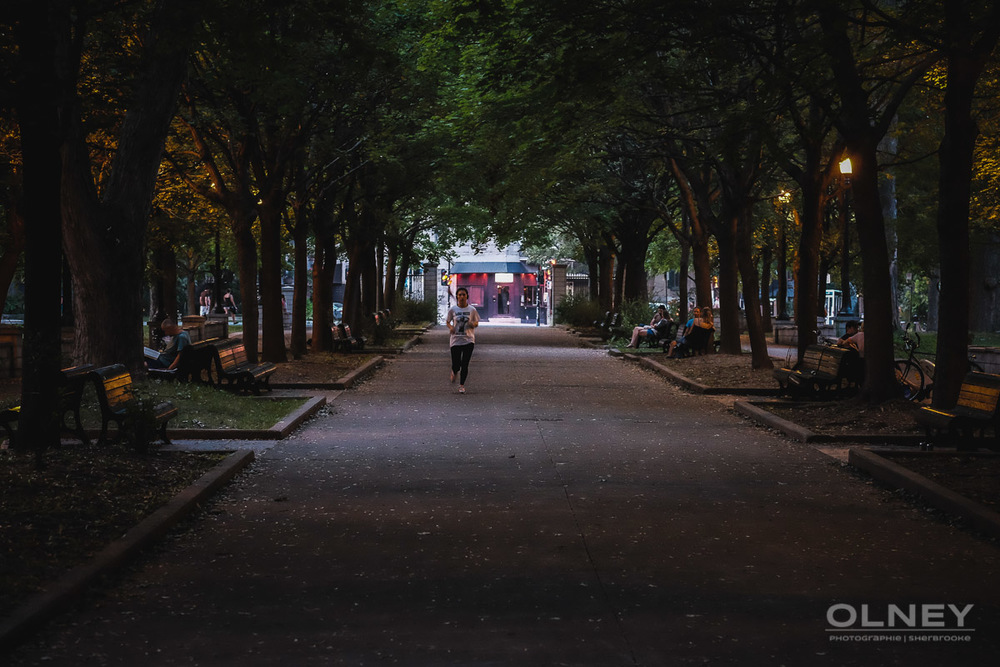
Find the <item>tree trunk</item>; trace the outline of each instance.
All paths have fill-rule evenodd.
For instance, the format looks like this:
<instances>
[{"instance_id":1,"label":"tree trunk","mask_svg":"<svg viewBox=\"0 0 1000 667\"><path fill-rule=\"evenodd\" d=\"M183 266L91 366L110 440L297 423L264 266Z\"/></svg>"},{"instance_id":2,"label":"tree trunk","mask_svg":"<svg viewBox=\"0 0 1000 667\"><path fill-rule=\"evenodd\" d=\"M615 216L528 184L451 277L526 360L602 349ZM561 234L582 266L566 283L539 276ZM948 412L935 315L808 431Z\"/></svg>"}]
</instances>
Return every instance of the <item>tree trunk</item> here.
<instances>
[{"instance_id":1,"label":"tree trunk","mask_svg":"<svg viewBox=\"0 0 1000 667\"><path fill-rule=\"evenodd\" d=\"M368 317L379 309L379 294L381 290L380 267L377 257L377 247L373 238L371 244L367 246L361 257L362 261L361 310L356 312L352 331L360 332L365 330L371 321Z\"/></svg>"},{"instance_id":2,"label":"tree trunk","mask_svg":"<svg viewBox=\"0 0 1000 667\"><path fill-rule=\"evenodd\" d=\"M351 244L348 253L349 266L345 280L345 289L343 309L343 321L350 326L354 332L358 331L357 326L360 317L359 313L363 312L362 281L363 265L366 261L369 263L373 262L373 257L368 255L366 248L358 244Z\"/></svg>"},{"instance_id":3,"label":"tree trunk","mask_svg":"<svg viewBox=\"0 0 1000 667\"><path fill-rule=\"evenodd\" d=\"M987 233L974 234L971 244L970 271L970 299L971 305L969 326L970 332L1000 332L1000 233Z\"/></svg>"},{"instance_id":4,"label":"tree trunk","mask_svg":"<svg viewBox=\"0 0 1000 667\"><path fill-rule=\"evenodd\" d=\"M262 310L262 357L265 362L287 362L284 332L284 315L281 302L281 274L282 262L281 235L282 223L279 205L283 205L283 198L276 198L272 195L263 206L259 207L261 241L260 246L260 291Z\"/></svg>"},{"instance_id":5,"label":"tree trunk","mask_svg":"<svg viewBox=\"0 0 1000 667\"><path fill-rule=\"evenodd\" d=\"M156 8L149 33L143 40L145 54L130 103L120 128L113 164L98 200L89 150L77 107L70 114L70 133L64 151L64 186L62 204L64 223L64 245L74 277L74 295L77 318L76 347L77 361L97 364L122 363L132 372L144 373L142 349L143 284L146 232L165 139L177 105L178 92L186 73L186 62L193 33L191 29L201 15L190 1L161 2Z\"/></svg>"},{"instance_id":6,"label":"tree trunk","mask_svg":"<svg viewBox=\"0 0 1000 667\"><path fill-rule=\"evenodd\" d=\"M748 210L742 214L737 221L736 240L736 252L743 288L746 323L751 346L751 366L755 369L774 368L768 352L761 311L761 303L758 296L762 291L753 256L753 232Z\"/></svg>"},{"instance_id":7,"label":"tree trunk","mask_svg":"<svg viewBox=\"0 0 1000 667\"><path fill-rule=\"evenodd\" d=\"M648 243L640 243L637 239L635 243L624 244L620 252L619 259L624 269L622 292L624 301L631 301L648 302L648 294L647 276L645 268L645 262L648 250Z\"/></svg>"},{"instance_id":8,"label":"tree trunk","mask_svg":"<svg viewBox=\"0 0 1000 667\"><path fill-rule=\"evenodd\" d=\"M406 282L411 267L414 266L414 249L416 241L416 231L409 236L404 247L401 252L401 257L398 267L399 274L397 280L395 290L386 293L386 307L392 312L395 308L396 299L402 297L406 289Z\"/></svg>"},{"instance_id":9,"label":"tree trunk","mask_svg":"<svg viewBox=\"0 0 1000 667\"><path fill-rule=\"evenodd\" d=\"M243 326L243 340L248 362L256 364L258 357L259 335L258 331L259 325L257 287L257 246L253 231L253 222L257 215L250 209L230 212L230 222L236 245L238 266L239 265L241 307Z\"/></svg>"},{"instance_id":10,"label":"tree trunk","mask_svg":"<svg viewBox=\"0 0 1000 667\"><path fill-rule=\"evenodd\" d=\"M196 279L197 264L194 260L193 256L189 254L183 267L184 273L186 280L186 292L185 296L186 302L185 312L188 314L198 314L198 297Z\"/></svg>"},{"instance_id":11,"label":"tree trunk","mask_svg":"<svg viewBox=\"0 0 1000 667\"><path fill-rule=\"evenodd\" d=\"M879 189L877 149L907 91L934 60L928 58L910 72L904 81L880 98L879 106L872 107L873 99L867 81L863 80L848 33L849 21L836 5L818 3L817 12L823 32L822 40L833 74L833 83L842 103L837 124L844 138L845 147L852 159L854 203L862 261L862 289L865 301L865 335L866 383L861 396L873 404L898 396L893 363L893 334L896 316L892 311L892 291L885 223Z\"/></svg>"},{"instance_id":12,"label":"tree trunk","mask_svg":"<svg viewBox=\"0 0 1000 667\"><path fill-rule=\"evenodd\" d=\"M931 267L928 277L929 281L927 293L928 312L927 319L927 330L936 332L939 331L940 289L940 271L939 267Z\"/></svg>"},{"instance_id":13,"label":"tree trunk","mask_svg":"<svg viewBox=\"0 0 1000 667\"><path fill-rule=\"evenodd\" d=\"M777 314L776 319L783 322L789 320L789 315L787 311L787 294L788 278L787 257L788 253L787 242L787 228L788 222L787 217L782 211L782 218L779 229L778 240L776 269L777 289L776 300L777 298Z\"/></svg>"},{"instance_id":14,"label":"tree trunk","mask_svg":"<svg viewBox=\"0 0 1000 667\"><path fill-rule=\"evenodd\" d=\"M308 225L300 208L296 206L293 232L294 254L294 284L290 346L291 353L294 359L300 359L307 353L307 333L306 328L309 275L308 262Z\"/></svg>"},{"instance_id":15,"label":"tree trunk","mask_svg":"<svg viewBox=\"0 0 1000 667\"><path fill-rule=\"evenodd\" d=\"M386 308L391 310L395 301L396 283L396 277L398 254L398 249L394 248L387 252L383 251L384 263L383 271L384 273L384 285L382 291L382 306L379 310Z\"/></svg>"},{"instance_id":16,"label":"tree trunk","mask_svg":"<svg viewBox=\"0 0 1000 667\"><path fill-rule=\"evenodd\" d=\"M324 238L319 233L316 240L313 268L313 311L312 352L320 352L332 350L332 289L333 273L336 261L334 238L332 234Z\"/></svg>"},{"instance_id":17,"label":"tree trunk","mask_svg":"<svg viewBox=\"0 0 1000 667\"><path fill-rule=\"evenodd\" d=\"M797 344L799 358L801 358L806 347L817 342L816 333L819 296L820 246L822 239L823 211L822 185L814 171L805 175L800 185L802 189L803 207L797 269L795 283L795 321L798 329Z\"/></svg>"},{"instance_id":18,"label":"tree trunk","mask_svg":"<svg viewBox=\"0 0 1000 667\"><path fill-rule=\"evenodd\" d=\"M679 301L678 316L680 322L686 322L688 318L689 302L689 272L691 249L689 244L682 244L678 281L678 297Z\"/></svg>"},{"instance_id":19,"label":"tree trunk","mask_svg":"<svg viewBox=\"0 0 1000 667\"><path fill-rule=\"evenodd\" d=\"M62 170L60 147L63 138L61 116L66 111L62 94L66 82L59 79L56 56L68 41L69 9L64 3L53 9L45 3L18 4L17 36L20 73L15 102L22 148L25 233L25 278L30 287L25 296L25 320L23 346L24 373L21 385L21 410L18 431L19 447L29 443L36 453L36 468L44 467L43 451L59 445L60 428L58 376L61 364L60 292L61 284L60 273L52 268L61 265L60 179Z\"/></svg>"},{"instance_id":20,"label":"tree trunk","mask_svg":"<svg viewBox=\"0 0 1000 667\"><path fill-rule=\"evenodd\" d=\"M615 258L611 248L608 244L602 243L599 253L599 295L600 309L603 311L610 311L615 309L614 289L616 269L615 264Z\"/></svg>"},{"instance_id":21,"label":"tree trunk","mask_svg":"<svg viewBox=\"0 0 1000 667\"><path fill-rule=\"evenodd\" d=\"M719 309L717 323L720 336L720 352L727 354L741 354L739 316L739 279L736 244L736 221L734 216L715 226L715 236L718 248ZM712 305L710 300L706 305Z\"/></svg>"},{"instance_id":22,"label":"tree trunk","mask_svg":"<svg viewBox=\"0 0 1000 667\"><path fill-rule=\"evenodd\" d=\"M871 138L867 140L849 141L848 147L852 155L860 156L855 166L854 197L863 267L863 289L865 297L865 338L866 384L862 395L875 404L895 397L899 393L894 374L892 339L895 319L892 306L888 250L878 184L877 161L877 140Z\"/></svg>"},{"instance_id":23,"label":"tree trunk","mask_svg":"<svg viewBox=\"0 0 1000 667\"><path fill-rule=\"evenodd\" d=\"M599 253L595 248L588 244L582 243L581 239L581 245L583 246L585 259L588 269L588 296L589 300L596 303L600 303L600 274Z\"/></svg>"},{"instance_id":24,"label":"tree trunk","mask_svg":"<svg viewBox=\"0 0 1000 667\"><path fill-rule=\"evenodd\" d=\"M692 245L692 254L695 284L695 306L710 306L713 304L711 259L707 237L703 242Z\"/></svg>"},{"instance_id":25,"label":"tree trunk","mask_svg":"<svg viewBox=\"0 0 1000 667\"><path fill-rule=\"evenodd\" d=\"M385 245L384 239L375 244L375 263L373 281L375 288L375 292L373 304L369 311L365 313L365 322L367 320L369 313L380 311L384 306L385 300L384 295L386 282L388 278L386 268Z\"/></svg>"},{"instance_id":26,"label":"tree trunk","mask_svg":"<svg viewBox=\"0 0 1000 667\"><path fill-rule=\"evenodd\" d=\"M177 291L176 287L177 275L176 255L172 247L168 245L156 247L152 252L152 274L150 278L152 285L152 295L150 313L150 321L159 321L165 318L175 319L177 314Z\"/></svg>"},{"instance_id":27,"label":"tree trunk","mask_svg":"<svg viewBox=\"0 0 1000 667\"><path fill-rule=\"evenodd\" d=\"M937 224L941 261L941 287L937 352L937 364L933 405L939 407L954 406L967 367L970 291L969 206L974 150L978 129L972 115L972 106L977 82L989 55L994 49L998 39L996 6L990 9L992 20L984 24L987 31L973 49L952 51L949 55L945 99L945 134L939 150L940 173ZM957 2L946 5L946 28L961 41L970 33L967 4Z\"/></svg>"},{"instance_id":28,"label":"tree trunk","mask_svg":"<svg viewBox=\"0 0 1000 667\"><path fill-rule=\"evenodd\" d=\"M761 319L761 326L764 333L773 331L772 314L772 304L770 296L770 284L772 281L772 274L771 270L772 262L772 250L769 245L765 245L762 249L760 263L760 287L759 292Z\"/></svg>"},{"instance_id":29,"label":"tree trunk","mask_svg":"<svg viewBox=\"0 0 1000 667\"><path fill-rule=\"evenodd\" d=\"M612 300L613 306L613 310L618 311L622 310L624 298L624 288L625 276L627 265L618 250L615 257L614 283Z\"/></svg>"},{"instance_id":30,"label":"tree trunk","mask_svg":"<svg viewBox=\"0 0 1000 667\"><path fill-rule=\"evenodd\" d=\"M956 58L949 62L945 109L945 134L939 149L940 176L939 181L939 204L937 216L938 241L940 252L940 280L939 321L933 406L949 407L955 404L967 368L970 296L969 200L971 187L972 156L977 130L971 115L971 102L975 84L975 73L959 66Z\"/></svg>"}]
</instances>

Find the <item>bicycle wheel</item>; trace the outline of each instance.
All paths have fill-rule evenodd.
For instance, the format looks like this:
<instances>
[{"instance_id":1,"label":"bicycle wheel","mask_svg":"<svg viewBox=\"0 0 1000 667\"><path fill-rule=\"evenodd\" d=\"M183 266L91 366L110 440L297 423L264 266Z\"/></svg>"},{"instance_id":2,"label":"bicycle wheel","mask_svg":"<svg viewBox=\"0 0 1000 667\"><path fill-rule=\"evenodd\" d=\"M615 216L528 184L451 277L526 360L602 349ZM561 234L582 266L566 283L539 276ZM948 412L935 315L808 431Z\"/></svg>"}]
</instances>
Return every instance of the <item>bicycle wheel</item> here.
<instances>
[{"instance_id":1,"label":"bicycle wheel","mask_svg":"<svg viewBox=\"0 0 1000 667\"><path fill-rule=\"evenodd\" d=\"M914 401L919 400L923 397L924 383L924 374L918 364L911 360L907 359L899 359L895 361L895 373L897 381L900 387L902 396L907 400Z\"/></svg>"}]
</instances>

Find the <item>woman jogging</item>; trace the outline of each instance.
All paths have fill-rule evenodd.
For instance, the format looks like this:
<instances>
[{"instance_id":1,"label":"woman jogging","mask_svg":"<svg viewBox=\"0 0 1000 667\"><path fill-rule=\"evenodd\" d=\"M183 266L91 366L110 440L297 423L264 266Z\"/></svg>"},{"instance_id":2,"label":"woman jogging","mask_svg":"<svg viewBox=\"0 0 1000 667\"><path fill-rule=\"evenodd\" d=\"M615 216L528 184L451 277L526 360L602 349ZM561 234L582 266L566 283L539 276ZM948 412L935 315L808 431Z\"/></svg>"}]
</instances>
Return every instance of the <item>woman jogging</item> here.
<instances>
[{"instance_id":1,"label":"woman jogging","mask_svg":"<svg viewBox=\"0 0 1000 667\"><path fill-rule=\"evenodd\" d=\"M446 324L450 332L450 348L452 360L451 380L452 384L460 373L460 380L459 393L465 393L464 385L468 375L468 368L475 344L475 329L479 323L479 316L477 310L468 304L468 290L461 286L456 293L457 305L450 308L446 317Z\"/></svg>"}]
</instances>

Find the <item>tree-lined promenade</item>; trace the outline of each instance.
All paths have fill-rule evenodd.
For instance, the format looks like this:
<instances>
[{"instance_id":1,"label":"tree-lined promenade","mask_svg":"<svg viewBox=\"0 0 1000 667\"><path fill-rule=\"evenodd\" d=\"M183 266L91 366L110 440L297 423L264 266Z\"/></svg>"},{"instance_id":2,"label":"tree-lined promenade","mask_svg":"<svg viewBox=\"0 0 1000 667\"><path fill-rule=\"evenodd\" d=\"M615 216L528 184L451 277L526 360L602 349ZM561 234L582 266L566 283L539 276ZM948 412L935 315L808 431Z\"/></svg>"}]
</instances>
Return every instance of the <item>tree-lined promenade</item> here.
<instances>
[{"instance_id":1,"label":"tree-lined promenade","mask_svg":"<svg viewBox=\"0 0 1000 667\"><path fill-rule=\"evenodd\" d=\"M72 321L75 363L121 363L140 371L143 321L178 312L177 272L204 273L217 247L238 285L248 354L279 362L286 359L280 285L286 267L295 276L290 354L305 355L308 299L315 331L327 331L332 320L332 271L337 258L349 259L343 318L359 331L370 313L393 305L411 268L464 240L524 241L542 259L570 250L588 262L593 299L607 310L645 299L648 272L672 269L695 276L695 295L682 283L680 310L718 298L722 351L738 354L741 314L751 337L753 367L765 366L772 283L793 274L800 347L812 342L829 272L850 300L864 297L868 400L881 401L894 393L892 334L899 321L898 278L909 273L928 297L927 318L938 324L936 404L953 402L964 372L971 311L977 328L997 329L995 309L972 304L978 267L969 250L996 236L997 59L1000 6L976 2L694 2L356 0L271 2L149 0L127 3L13 1L0 19L3 249L0 289L4 294L23 257L25 355L21 427L39 449L57 442L56 421L50 418L59 366L60 325ZM847 157L853 166L849 186L836 167ZM329 340L317 334L310 349L323 349Z\"/></svg>"},{"instance_id":2,"label":"tree-lined promenade","mask_svg":"<svg viewBox=\"0 0 1000 667\"><path fill-rule=\"evenodd\" d=\"M748 423L715 397L688 393L601 350L586 348L560 328L486 325L480 327L466 395L449 382L448 331L439 325L421 342L284 441L248 443L260 454L252 470L224 490L195 519L72 613L46 626L4 662L11 667L75 667L84 660L103 665L366 665L671 666L676 665L967 666L991 664L1000 646L1000 562L996 544L849 471L820 451Z\"/></svg>"}]
</instances>

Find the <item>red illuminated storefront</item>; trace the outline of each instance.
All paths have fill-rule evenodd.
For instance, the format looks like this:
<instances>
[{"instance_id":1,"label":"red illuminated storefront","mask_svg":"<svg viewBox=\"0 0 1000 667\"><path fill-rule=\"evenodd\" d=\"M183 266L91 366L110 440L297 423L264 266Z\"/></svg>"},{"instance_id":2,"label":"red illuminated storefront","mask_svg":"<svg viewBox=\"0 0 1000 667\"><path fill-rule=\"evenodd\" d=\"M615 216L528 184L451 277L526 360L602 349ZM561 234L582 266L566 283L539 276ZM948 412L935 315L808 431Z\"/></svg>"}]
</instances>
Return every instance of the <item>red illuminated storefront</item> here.
<instances>
[{"instance_id":1,"label":"red illuminated storefront","mask_svg":"<svg viewBox=\"0 0 1000 667\"><path fill-rule=\"evenodd\" d=\"M537 267L527 265L522 262L485 261L481 262L457 262L451 268L451 292L462 286L468 290L470 304L476 307L483 320L501 320L508 319L527 323L535 321L540 293L538 288Z\"/></svg>"}]
</instances>

